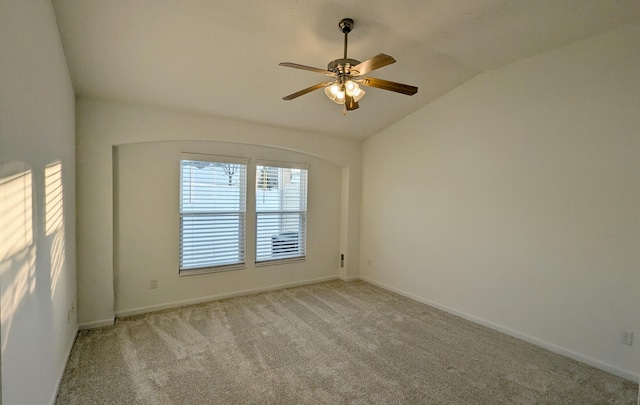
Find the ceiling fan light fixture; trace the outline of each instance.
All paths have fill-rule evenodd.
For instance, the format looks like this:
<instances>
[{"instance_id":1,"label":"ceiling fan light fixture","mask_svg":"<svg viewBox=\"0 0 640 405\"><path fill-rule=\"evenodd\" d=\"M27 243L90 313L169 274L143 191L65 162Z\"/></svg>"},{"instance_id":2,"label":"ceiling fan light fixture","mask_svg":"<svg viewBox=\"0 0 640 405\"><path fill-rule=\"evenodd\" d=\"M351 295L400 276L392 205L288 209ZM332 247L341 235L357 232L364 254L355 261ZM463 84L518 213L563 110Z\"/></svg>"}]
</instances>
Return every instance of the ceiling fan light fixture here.
<instances>
[{"instance_id":1,"label":"ceiling fan light fixture","mask_svg":"<svg viewBox=\"0 0 640 405\"><path fill-rule=\"evenodd\" d=\"M354 99L355 102L357 102L364 96L366 92L363 90L359 88L358 88L356 92L355 91L351 97Z\"/></svg>"},{"instance_id":2,"label":"ceiling fan light fixture","mask_svg":"<svg viewBox=\"0 0 640 405\"><path fill-rule=\"evenodd\" d=\"M353 98L355 102L359 101L364 95L365 91L361 89L359 85L355 81L351 80L347 80L345 83L345 92L348 96Z\"/></svg>"},{"instance_id":3,"label":"ceiling fan light fixture","mask_svg":"<svg viewBox=\"0 0 640 405\"><path fill-rule=\"evenodd\" d=\"M326 88L325 89L325 93L329 99L333 101L338 104L344 104L345 102L345 91L336 83Z\"/></svg>"},{"instance_id":4,"label":"ceiling fan light fixture","mask_svg":"<svg viewBox=\"0 0 640 405\"><path fill-rule=\"evenodd\" d=\"M340 92L340 85L339 87L337 83L330 86L330 90L333 96L337 96Z\"/></svg>"},{"instance_id":5,"label":"ceiling fan light fixture","mask_svg":"<svg viewBox=\"0 0 640 405\"><path fill-rule=\"evenodd\" d=\"M351 80L347 80L345 83L345 88L346 94L353 97L358 92L359 88L358 84L355 82Z\"/></svg>"}]
</instances>

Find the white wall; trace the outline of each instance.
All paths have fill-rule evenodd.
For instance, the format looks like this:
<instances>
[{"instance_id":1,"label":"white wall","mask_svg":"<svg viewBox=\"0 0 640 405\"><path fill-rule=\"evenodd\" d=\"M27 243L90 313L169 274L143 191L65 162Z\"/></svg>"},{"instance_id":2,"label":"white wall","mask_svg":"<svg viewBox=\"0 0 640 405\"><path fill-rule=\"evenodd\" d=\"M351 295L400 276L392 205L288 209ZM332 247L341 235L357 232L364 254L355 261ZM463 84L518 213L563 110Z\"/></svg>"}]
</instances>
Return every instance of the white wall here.
<instances>
[{"instance_id":1,"label":"white wall","mask_svg":"<svg viewBox=\"0 0 640 405\"><path fill-rule=\"evenodd\" d=\"M637 381L640 370L640 341L629 347L619 343L620 331L627 330L640 334L640 83L640 25L635 24L482 74L363 143L363 198L361 238L361 277L583 360Z\"/></svg>"},{"instance_id":2,"label":"white wall","mask_svg":"<svg viewBox=\"0 0 640 405\"><path fill-rule=\"evenodd\" d=\"M346 246L347 268L346 277L357 277L359 261L359 219L361 171L361 143L322 135L259 125L227 119L165 110L158 108L83 98L78 98L77 108L78 266L78 316L82 327L93 327L112 323L114 315L114 235L113 152L114 146L136 143L171 141L215 141L282 149L329 161L336 166L349 168L348 206L349 212L346 232L337 231L326 237L335 239L339 246ZM251 289L267 288L287 280L299 281L325 273L315 270L294 277L283 267L264 268L263 277L252 282ZM215 275L203 276L210 288L210 295L227 295L246 289L240 282L246 273L232 272L230 277L236 277L235 281L226 283L224 289L211 288ZM179 298L199 299L205 287L199 290L183 291ZM334 275L338 277L338 257L332 259ZM281 272L281 277L273 279L267 275ZM346 241L340 241L340 235L345 235ZM179 297L175 296L161 299L171 300ZM147 301L156 306L158 301ZM309 200L309 206L318 202ZM149 283L145 278L139 283Z\"/></svg>"},{"instance_id":3,"label":"white wall","mask_svg":"<svg viewBox=\"0 0 640 405\"><path fill-rule=\"evenodd\" d=\"M225 142L205 141L157 142L124 145L117 148L115 156L116 252L115 269L116 315L128 315L188 302L208 300L234 292L256 290L316 280L336 278L338 271L340 215L341 168L327 161L310 156L281 149ZM256 159L309 164L306 261L287 264L256 267L253 261L255 249L255 233L247 231L246 269L188 276L178 276L179 218L179 164L181 152L251 158L247 175L248 187L247 206L255 206L248 200L255 199L254 177ZM255 228L255 215L248 209L247 230ZM158 279L158 289L150 289L151 279Z\"/></svg>"},{"instance_id":4,"label":"white wall","mask_svg":"<svg viewBox=\"0 0 640 405\"><path fill-rule=\"evenodd\" d=\"M75 188L74 94L52 7L48 0L5 0L0 3L0 251L2 400L3 404L48 404L54 402L57 389L76 330L75 312L68 313L76 295L75 246Z\"/></svg>"}]
</instances>

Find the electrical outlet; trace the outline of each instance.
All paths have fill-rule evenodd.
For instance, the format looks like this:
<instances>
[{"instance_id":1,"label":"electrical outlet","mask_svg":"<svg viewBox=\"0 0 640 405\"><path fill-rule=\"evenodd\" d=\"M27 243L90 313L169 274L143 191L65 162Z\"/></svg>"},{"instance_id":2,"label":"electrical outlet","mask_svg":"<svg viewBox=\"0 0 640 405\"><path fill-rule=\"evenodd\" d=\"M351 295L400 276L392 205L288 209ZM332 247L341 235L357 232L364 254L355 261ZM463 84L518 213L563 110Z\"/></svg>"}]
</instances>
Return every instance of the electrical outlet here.
<instances>
[{"instance_id":1,"label":"electrical outlet","mask_svg":"<svg viewBox=\"0 0 640 405\"><path fill-rule=\"evenodd\" d=\"M625 344L631 346L633 341L633 332L626 331L622 331L620 337L620 343Z\"/></svg>"},{"instance_id":2,"label":"electrical outlet","mask_svg":"<svg viewBox=\"0 0 640 405\"><path fill-rule=\"evenodd\" d=\"M158 287L158 280L156 279L152 279L150 282L150 289L157 289Z\"/></svg>"},{"instance_id":3,"label":"electrical outlet","mask_svg":"<svg viewBox=\"0 0 640 405\"><path fill-rule=\"evenodd\" d=\"M371 260L372 259L368 259L367 262L367 266L370 267L371 267L371 263L372 265Z\"/></svg>"}]
</instances>

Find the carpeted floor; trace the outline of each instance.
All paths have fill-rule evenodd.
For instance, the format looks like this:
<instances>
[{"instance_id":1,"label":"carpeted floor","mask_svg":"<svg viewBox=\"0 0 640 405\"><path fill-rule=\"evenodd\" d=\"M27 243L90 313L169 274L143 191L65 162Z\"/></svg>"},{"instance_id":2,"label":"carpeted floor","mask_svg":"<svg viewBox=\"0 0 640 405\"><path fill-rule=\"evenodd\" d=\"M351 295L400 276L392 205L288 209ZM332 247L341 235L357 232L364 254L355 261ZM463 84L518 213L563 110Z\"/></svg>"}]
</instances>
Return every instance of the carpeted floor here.
<instances>
[{"instance_id":1,"label":"carpeted floor","mask_svg":"<svg viewBox=\"0 0 640 405\"><path fill-rule=\"evenodd\" d=\"M334 404L637 404L638 385L438 310L361 282L346 283L335 281L225 300L119 320L113 327L84 331L79 334L60 388L57 404Z\"/></svg>"}]
</instances>

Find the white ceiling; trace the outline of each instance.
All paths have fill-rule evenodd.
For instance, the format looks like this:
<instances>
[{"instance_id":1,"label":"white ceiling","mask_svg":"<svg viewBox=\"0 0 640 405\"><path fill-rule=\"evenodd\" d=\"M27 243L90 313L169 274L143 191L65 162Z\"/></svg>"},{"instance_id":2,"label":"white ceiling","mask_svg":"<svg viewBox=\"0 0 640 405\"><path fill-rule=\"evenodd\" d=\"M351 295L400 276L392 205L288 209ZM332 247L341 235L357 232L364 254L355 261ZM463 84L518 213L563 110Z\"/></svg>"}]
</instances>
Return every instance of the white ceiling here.
<instances>
[{"instance_id":1,"label":"white ceiling","mask_svg":"<svg viewBox=\"0 0 640 405\"><path fill-rule=\"evenodd\" d=\"M483 71L573 42L640 19L640 0L628 0L306 0L53 0L63 43L77 95L150 104L267 124L362 139L373 135ZM332 102L319 90L291 101L282 101L283 96L325 80L324 75L277 66L279 62L288 61L325 69L329 61L343 57L343 36L336 25L343 16L355 19L355 29L349 36L349 57L361 61L381 52L393 56L398 62L368 75L418 86L419 93L411 97L368 87L359 109L343 116L342 107Z\"/></svg>"}]
</instances>

